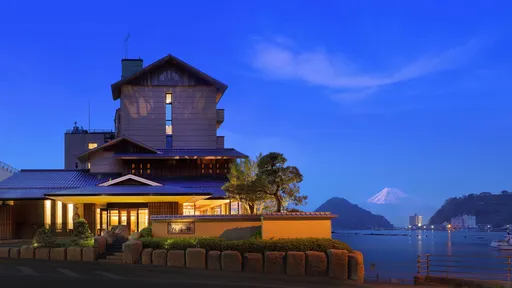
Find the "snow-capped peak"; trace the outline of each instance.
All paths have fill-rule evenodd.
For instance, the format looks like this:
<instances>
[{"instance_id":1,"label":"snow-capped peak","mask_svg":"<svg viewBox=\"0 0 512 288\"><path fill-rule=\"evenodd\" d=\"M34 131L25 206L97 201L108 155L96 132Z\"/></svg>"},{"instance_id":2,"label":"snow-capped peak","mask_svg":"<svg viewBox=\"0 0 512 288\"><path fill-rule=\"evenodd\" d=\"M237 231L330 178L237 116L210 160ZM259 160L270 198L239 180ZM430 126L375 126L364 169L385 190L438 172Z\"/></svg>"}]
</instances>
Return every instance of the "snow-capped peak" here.
<instances>
[{"instance_id":1,"label":"snow-capped peak","mask_svg":"<svg viewBox=\"0 0 512 288\"><path fill-rule=\"evenodd\" d=\"M384 189L372 197L367 200L370 203L379 204L398 203L400 198L404 198L409 196L404 193L396 188L384 188Z\"/></svg>"}]
</instances>

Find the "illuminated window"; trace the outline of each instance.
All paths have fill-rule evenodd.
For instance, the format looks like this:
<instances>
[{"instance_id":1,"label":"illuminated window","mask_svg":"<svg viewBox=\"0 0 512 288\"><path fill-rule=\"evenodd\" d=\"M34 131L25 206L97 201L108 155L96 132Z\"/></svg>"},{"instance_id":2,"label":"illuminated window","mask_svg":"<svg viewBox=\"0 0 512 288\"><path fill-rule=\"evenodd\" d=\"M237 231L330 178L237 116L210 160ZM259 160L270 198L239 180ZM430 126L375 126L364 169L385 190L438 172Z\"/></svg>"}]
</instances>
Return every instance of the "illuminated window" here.
<instances>
[{"instance_id":1,"label":"illuminated window","mask_svg":"<svg viewBox=\"0 0 512 288\"><path fill-rule=\"evenodd\" d=\"M139 231L146 227L148 227L149 222L148 221L148 209L146 208L142 208L138 210L138 227Z\"/></svg>"},{"instance_id":2,"label":"illuminated window","mask_svg":"<svg viewBox=\"0 0 512 288\"><path fill-rule=\"evenodd\" d=\"M239 206L239 202L232 202L231 205L231 214L238 214L240 213Z\"/></svg>"},{"instance_id":3,"label":"illuminated window","mask_svg":"<svg viewBox=\"0 0 512 288\"><path fill-rule=\"evenodd\" d=\"M93 149L97 147L98 146L97 143L91 142L89 143L88 144L88 149Z\"/></svg>"},{"instance_id":4,"label":"illuminated window","mask_svg":"<svg viewBox=\"0 0 512 288\"><path fill-rule=\"evenodd\" d=\"M172 93L166 93L166 134L170 135L171 133L172 135Z\"/></svg>"},{"instance_id":5,"label":"illuminated window","mask_svg":"<svg viewBox=\"0 0 512 288\"><path fill-rule=\"evenodd\" d=\"M195 215L194 203L184 203L183 206L183 215Z\"/></svg>"},{"instance_id":6,"label":"illuminated window","mask_svg":"<svg viewBox=\"0 0 512 288\"><path fill-rule=\"evenodd\" d=\"M57 232L61 232L62 230L62 202L60 201L56 201L56 211L55 215L56 221L55 219L56 225L56 230Z\"/></svg>"},{"instance_id":7,"label":"illuminated window","mask_svg":"<svg viewBox=\"0 0 512 288\"><path fill-rule=\"evenodd\" d=\"M51 206L52 208L51 200L44 200L44 226L48 228L51 226Z\"/></svg>"},{"instance_id":8,"label":"illuminated window","mask_svg":"<svg viewBox=\"0 0 512 288\"><path fill-rule=\"evenodd\" d=\"M96 209L96 230L99 231L101 229L100 224L100 209Z\"/></svg>"},{"instance_id":9,"label":"illuminated window","mask_svg":"<svg viewBox=\"0 0 512 288\"><path fill-rule=\"evenodd\" d=\"M214 207L213 212L214 215L218 215L222 214L222 209L221 205Z\"/></svg>"},{"instance_id":10,"label":"illuminated window","mask_svg":"<svg viewBox=\"0 0 512 288\"><path fill-rule=\"evenodd\" d=\"M73 219L74 211L74 205L72 204L67 204L67 218L68 230L69 230L73 229L74 223Z\"/></svg>"},{"instance_id":11,"label":"illuminated window","mask_svg":"<svg viewBox=\"0 0 512 288\"><path fill-rule=\"evenodd\" d=\"M90 169L91 167L91 165L89 161L87 164L87 168Z\"/></svg>"}]
</instances>

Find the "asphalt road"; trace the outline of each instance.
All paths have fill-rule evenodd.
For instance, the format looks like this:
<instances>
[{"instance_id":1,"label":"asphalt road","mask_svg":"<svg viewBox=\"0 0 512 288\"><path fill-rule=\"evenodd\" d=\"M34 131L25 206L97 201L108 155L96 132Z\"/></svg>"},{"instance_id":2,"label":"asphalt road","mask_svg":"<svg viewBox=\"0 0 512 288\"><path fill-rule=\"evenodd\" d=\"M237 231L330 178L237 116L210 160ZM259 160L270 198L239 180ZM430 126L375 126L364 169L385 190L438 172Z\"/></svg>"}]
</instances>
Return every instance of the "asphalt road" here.
<instances>
[{"instance_id":1,"label":"asphalt road","mask_svg":"<svg viewBox=\"0 0 512 288\"><path fill-rule=\"evenodd\" d=\"M151 285L148 287L155 287L214 288L227 288L231 287L250 288L262 287L273 288L283 288L316 287L320 288L335 287L363 287L352 283L342 283L326 277L303 277L279 275L236 273L217 271L182 269L174 269L166 267L160 267L137 265L126 265L78 262L65 262L38 260L14 259L0 259L0 281L2 287L31 287L49 285L53 287L71 287L75 288L90 287L123 287L147 287L143 285Z\"/></svg>"}]
</instances>

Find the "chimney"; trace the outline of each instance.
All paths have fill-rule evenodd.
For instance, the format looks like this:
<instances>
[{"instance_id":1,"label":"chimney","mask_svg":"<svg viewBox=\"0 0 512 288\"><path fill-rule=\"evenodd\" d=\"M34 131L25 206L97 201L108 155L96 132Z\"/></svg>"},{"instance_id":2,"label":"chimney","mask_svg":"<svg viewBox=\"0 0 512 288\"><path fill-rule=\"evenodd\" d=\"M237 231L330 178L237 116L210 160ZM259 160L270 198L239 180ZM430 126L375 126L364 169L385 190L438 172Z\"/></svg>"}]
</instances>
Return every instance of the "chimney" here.
<instances>
[{"instance_id":1,"label":"chimney","mask_svg":"<svg viewBox=\"0 0 512 288\"><path fill-rule=\"evenodd\" d=\"M123 79L127 77L129 77L136 73L143 68L143 60L141 59L123 59L121 60L122 68L122 72L121 79Z\"/></svg>"}]
</instances>

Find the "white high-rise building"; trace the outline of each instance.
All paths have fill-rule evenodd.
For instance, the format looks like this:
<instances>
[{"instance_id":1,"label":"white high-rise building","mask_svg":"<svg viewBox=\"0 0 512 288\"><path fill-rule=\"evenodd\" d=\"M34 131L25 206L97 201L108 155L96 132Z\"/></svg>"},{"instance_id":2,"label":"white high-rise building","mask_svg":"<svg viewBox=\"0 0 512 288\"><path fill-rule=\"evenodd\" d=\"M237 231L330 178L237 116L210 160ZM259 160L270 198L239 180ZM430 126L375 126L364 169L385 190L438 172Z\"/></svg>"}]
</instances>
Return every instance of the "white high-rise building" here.
<instances>
[{"instance_id":1,"label":"white high-rise building","mask_svg":"<svg viewBox=\"0 0 512 288\"><path fill-rule=\"evenodd\" d=\"M451 218L450 224L453 229L470 229L477 228L476 221L476 216L463 214L465 215L462 215Z\"/></svg>"},{"instance_id":2,"label":"white high-rise building","mask_svg":"<svg viewBox=\"0 0 512 288\"><path fill-rule=\"evenodd\" d=\"M422 216L421 216L416 213L414 215L410 216L409 217L409 225L415 227L413 226L418 226L418 227L422 225Z\"/></svg>"}]
</instances>

